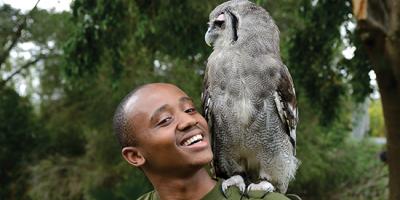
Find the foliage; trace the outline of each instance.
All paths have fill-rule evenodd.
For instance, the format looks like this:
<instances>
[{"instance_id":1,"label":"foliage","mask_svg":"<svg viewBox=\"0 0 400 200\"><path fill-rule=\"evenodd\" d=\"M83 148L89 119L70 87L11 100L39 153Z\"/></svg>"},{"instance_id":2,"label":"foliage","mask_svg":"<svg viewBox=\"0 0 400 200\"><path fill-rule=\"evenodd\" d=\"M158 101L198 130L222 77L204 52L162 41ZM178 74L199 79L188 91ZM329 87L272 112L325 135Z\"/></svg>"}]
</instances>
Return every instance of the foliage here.
<instances>
[{"instance_id":1,"label":"foliage","mask_svg":"<svg viewBox=\"0 0 400 200\"><path fill-rule=\"evenodd\" d=\"M389 181L388 168L381 163L376 163L376 164L364 169L369 173L362 172L365 173L361 176L357 177L352 176L351 178L352 182L344 182L340 188L332 195L332 199L335 200L343 199L344 200L359 200L370 199L383 200L387 199L389 191L388 184ZM366 162L371 161L370 159Z\"/></svg>"},{"instance_id":2,"label":"foliage","mask_svg":"<svg viewBox=\"0 0 400 200\"><path fill-rule=\"evenodd\" d=\"M121 71L121 53L123 46L124 38L127 34L127 29L125 24L123 23L127 17L128 11L125 7L125 3L128 3L129 1L120 0L116 1L97 1L93 0L87 1L76 0L72 5L74 21L77 27L74 31L74 35L70 39L66 45L67 59L68 64L65 69L68 77L87 77L86 75L96 71L96 66L101 62L104 55L108 54L111 60L112 74L115 76L119 75Z\"/></svg>"},{"instance_id":3,"label":"foliage","mask_svg":"<svg viewBox=\"0 0 400 200\"><path fill-rule=\"evenodd\" d=\"M53 200L58 200L65 199L76 200L80 199L84 196L84 192L81 180L84 175L83 173L82 165L77 164L77 160L68 159L63 157L52 157L41 161L30 169L34 175L30 181L33 186L29 193L29 194L32 199Z\"/></svg>"},{"instance_id":4,"label":"foliage","mask_svg":"<svg viewBox=\"0 0 400 200\"><path fill-rule=\"evenodd\" d=\"M303 164L297 174L296 179L291 185L290 192L298 194L305 199L353 199L356 197L359 199L385 199L387 195L386 187L387 189L388 179L387 167L378 158L379 147L367 141L360 142L356 141L347 141L341 144L335 144L335 148L324 148L325 143L303 144L307 147L300 150L307 150L313 152L307 152L300 156Z\"/></svg>"},{"instance_id":5,"label":"foliage","mask_svg":"<svg viewBox=\"0 0 400 200\"><path fill-rule=\"evenodd\" d=\"M371 129L370 130L370 135L376 137L384 137L385 135L385 127L383 119L383 113L382 109L381 102L380 100L373 100L369 108L370 124Z\"/></svg>"},{"instance_id":6,"label":"foliage","mask_svg":"<svg viewBox=\"0 0 400 200\"><path fill-rule=\"evenodd\" d=\"M26 197L24 192L27 188L27 179L23 177L29 176L24 166L29 165L30 162L44 153L42 147L39 145L45 145L45 135L40 135L40 127L36 124L37 120L32 111L32 107L26 98L22 98L12 89L6 88L0 91L0 122L8 122L6 123L0 123L0 161L1 165L0 172L0 199L25 199Z\"/></svg>"},{"instance_id":7,"label":"foliage","mask_svg":"<svg viewBox=\"0 0 400 200\"><path fill-rule=\"evenodd\" d=\"M323 125L319 122L320 118L311 112L302 112L302 121L299 126L298 149L298 156L302 163L299 169L294 182L290 184L288 193L293 193L298 194L304 199L353 199L356 197L359 199L383 199L387 198L387 190L388 178L387 167L379 159L379 153L382 147L379 146L366 139L360 141L347 137L352 130L351 115L351 111L354 107L354 103L348 100L342 100L340 104L341 108L338 119L328 125ZM298 105L306 111L312 109L313 104L301 97Z\"/></svg>"},{"instance_id":8,"label":"foliage","mask_svg":"<svg viewBox=\"0 0 400 200\"><path fill-rule=\"evenodd\" d=\"M364 99L368 93L364 92L358 92L363 88L368 88L368 77L364 71L367 66L364 57L357 52L356 56L350 61L343 61L343 57L340 53L343 47L340 31L341 26L351 21L351 5L350 1L345 1L335 2L324 0L319 1L302 1L298 11L298 15L302 20L304 25L300 29L294 30L290 37L288 56L288 62L291 72L294 76L295 85L300 86L299 93L305 93L308 98L313 100L316 110L325 110L321 114L323 125L331 122L333 118L337 117L339 109L341 97L347 94L347 87L354 88L360 100ZM353 42L352 32L348 29L348 26L344 26L349 36L349 40ZM328 11L335 11L334 16ZM345 79L350 79L348 84Z\"/></svg>"},{"instance_id":9,"label":"foliage","mask_svg":"<svg viewBox=\"0 0 400 200\"><path fill-rule=\"evenodd\" d=\"M168 82L176 84L189 94L199 104L205 62L211 50L203 40L209 13L221 0L205 1L188 1L168 0L164 1L124 0L111 1L75 0L72 6L72 13L55 13L39 10L32 13L32 20L26 30L29 34L20 41L32 41L45 49L53 49L53 56L34 66L40 80L39 87L30 86L32 90L39 98L34 114L27 100L14 95L14 102L22 101L27 106L13 112L26 114L29 128L33 120L39 128L35 133L44 137L38 143L38 148L29 148L33 158L29 165L21 161L15 171L22 169L29 178L24 196L34 199L133 199L151 189L151 185L139 170L131 168L120 156L120 150L112 134L111 123L114 110L121 99L136 86L151 82ZM351 188L361 185L366 176L362 172L380 167L373 156L377 148L370 144L347 141L351 128L351 109L354 100L363 100L370 90L368 84L369 80L367 73L370 69L363 56L361 48L357 48L354 58L346 61L340 53L344 46L339 28L350 21L350 1L335 2L324 0L317 1L303 0L267 1L255 1L267 9L280 27L282 56L294 79L299 102L300 122L298 129L298 153L302 163L296 181L292 183L289 189L307 199L321 199L346 187ZM3 10L8 10L1 19L0 34L8 35L14 26L12 19L20 16L18 11L2 6ZM23 123L24 119L16 117L1 121L0 127L5 124ZM352 31L347 27L349 43L358 47ZM7 62L8 69L1 68L0 73L10 72L15 65L11 62ZM18 172L8 180L23 180L22 174ZM37 141L27 134L20 137L28 137L30 142ZM28 73L22 77L31 78L36 75ZM25 151L12 151L20 156ZM11 142L5 149L14 149ZM8 187L0 191L10 192ZM49 43L54 42L54 46L50 47ZM0 37L0 43L6 37Z\"/></svg>"},{"instance_id":10,"label":"foliage","mask_svg":"<svg viewBox=\"0 0 400 200\"><path fill-rule=\"evenodd\" d=\"M356 49L354 53L354 57L351 59L342 59L338 64L340 72L344 72L343 74L346 81L344 82L348 84L349 91L355 101L359 103L363 102L367 96L373 92L372 86L369 83L370 79L368 73L365 72L370 72L372 68L368 58L365 50L359 39L356 35L358 31L352 31L346 28L346 35L345 40L348 40L349 44L355 47ZM346 23L346 27L351 23L355 22L350 21Z\"/></svg>"},{"instance_id":11,"label":"foliage","mask_svg":"<svg viewBox=\"0 0 400 200\"><path fill-rule=\"evenodd\" d=\"M10 39L10 34L12 31L17 21L15 17L12 16L16 16L20 15L18 10L16 10L12 8L8 5L7 4L0 7L0 35L3 37L0 37L0 46L3 47Z\"/></svg>"}]
</instances>

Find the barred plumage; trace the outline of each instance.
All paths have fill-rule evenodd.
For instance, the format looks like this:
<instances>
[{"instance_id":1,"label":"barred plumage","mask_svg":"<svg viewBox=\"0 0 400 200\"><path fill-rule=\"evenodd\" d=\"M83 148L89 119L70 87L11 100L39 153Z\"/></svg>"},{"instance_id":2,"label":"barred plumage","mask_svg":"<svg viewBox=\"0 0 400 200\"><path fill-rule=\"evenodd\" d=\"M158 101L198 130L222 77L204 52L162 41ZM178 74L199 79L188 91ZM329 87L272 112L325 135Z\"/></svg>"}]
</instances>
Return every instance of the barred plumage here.
<instances>
[{"instance_id":1,"label":"barred plumage","mask_svg":"<svg viewBox=\"0 0 400 200\"><path fill-rule=\"evenodd\" d=\"M285 194L289 181L293 178L298 165L295 155L296 141L296 128L298 119L296 99L292 79L287 68L281 61L279 49L279 30L267 11L251 2L244 0L232 0L218 6L211 12L209 26L205 39L208 44L213 46L213 52L209 57L204 79L203 93L202 98L204 115L209 122L213 137L214 164L217 176L227 179L226 185L244 186L237 183L237 176L229 180L232 176L239 175L243 178L248 190L258 189L269 190L266 186L269 181L281 192Z\"/></svg>"}]
</instances>

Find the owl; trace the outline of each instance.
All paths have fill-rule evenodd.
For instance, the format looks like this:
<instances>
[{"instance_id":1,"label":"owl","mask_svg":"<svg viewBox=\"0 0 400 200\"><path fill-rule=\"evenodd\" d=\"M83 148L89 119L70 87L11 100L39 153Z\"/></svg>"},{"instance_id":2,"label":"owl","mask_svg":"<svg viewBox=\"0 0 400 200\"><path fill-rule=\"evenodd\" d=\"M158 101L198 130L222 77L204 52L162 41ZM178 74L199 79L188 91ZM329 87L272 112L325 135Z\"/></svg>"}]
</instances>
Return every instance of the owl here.
<instances>
[{"instance_id":1,"label":"owl","mask_svg":"<svg viewBox=\"0 0 400 200\"><path fill-rule=\"evenodd\" d=\"M224 191L231 186L237 186L244 194L249 191L260 190L266 193L273 191L286 192L290 181L294 176L300 161L295 158L296 150L296 128L298 121L298 113L295 92L293 82L288 70L281 60L279 45L279 29L267 11L253 3L245 0L231 0L218 6L209 14L209 27L205 35L205 42L214 48L208 59L203 84L202 101L203 111L212 132L212 145L214 156L213 163L217 177L224 178L222 186Z\"/></svg>"}]
</instances>

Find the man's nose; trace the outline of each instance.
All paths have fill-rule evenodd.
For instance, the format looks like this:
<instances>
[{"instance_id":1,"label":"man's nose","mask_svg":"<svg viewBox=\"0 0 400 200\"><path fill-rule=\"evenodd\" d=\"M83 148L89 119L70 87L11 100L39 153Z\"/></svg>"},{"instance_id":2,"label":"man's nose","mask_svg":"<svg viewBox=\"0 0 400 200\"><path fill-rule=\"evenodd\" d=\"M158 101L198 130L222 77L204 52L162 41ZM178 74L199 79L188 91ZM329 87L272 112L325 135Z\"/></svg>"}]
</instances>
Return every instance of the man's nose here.
<instances>
[{"instance_id":1,"label":"man's nose","mask_svg":"<svg viewBox=\"0 0 400 200\"><path fill-rule=\"evenodd\" d=\"M192 127L198 124L198 120L193 116L187 113L182 113L180 118L180 122L178 126L178 130L183 131L184 131L191 128Z\"/></svg>"}]
</instances>

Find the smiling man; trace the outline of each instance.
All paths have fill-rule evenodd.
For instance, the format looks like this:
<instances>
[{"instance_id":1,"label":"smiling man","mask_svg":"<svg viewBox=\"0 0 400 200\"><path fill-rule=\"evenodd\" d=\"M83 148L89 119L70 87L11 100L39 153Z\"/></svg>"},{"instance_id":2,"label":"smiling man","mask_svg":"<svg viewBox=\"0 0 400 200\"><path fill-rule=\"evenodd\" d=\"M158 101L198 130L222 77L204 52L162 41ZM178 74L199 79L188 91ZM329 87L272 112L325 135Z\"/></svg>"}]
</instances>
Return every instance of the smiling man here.
<instances>
[{"instance_id":1,"label":"smiling man","mask_svg":"<svg viewBox=\"0 0 400 200\"><path fill-rule=\"evenodd\" d=\"M130 93L122 100L114 115L114 131L122 147L122 154L125 160L130 164L141 169L153 185L155 190L146 194L138 199L143 200L222 200L226 199L221 190L221 181L218 182L210 177L204 166L211 162L213 156L210 145L210 136L206 120L196 110L192 99L181 90L172 84L160 83L152 83L141 86ZM267 200L282 200L287 198L280 194L270 193L263 198ZM228 199L241 199L238 190L231 190L227 192Z\"/></svg>"}]
</instances>

